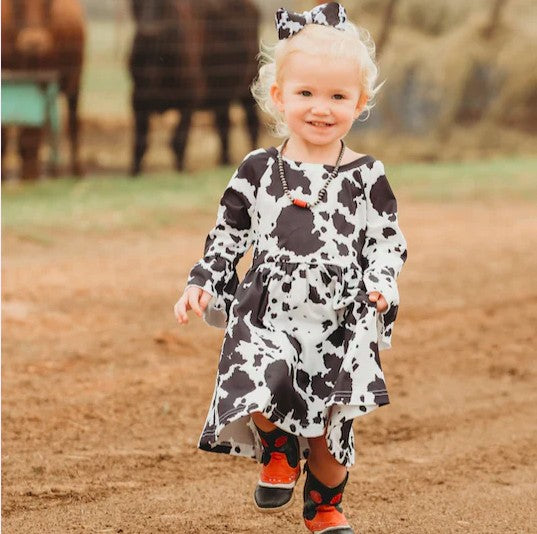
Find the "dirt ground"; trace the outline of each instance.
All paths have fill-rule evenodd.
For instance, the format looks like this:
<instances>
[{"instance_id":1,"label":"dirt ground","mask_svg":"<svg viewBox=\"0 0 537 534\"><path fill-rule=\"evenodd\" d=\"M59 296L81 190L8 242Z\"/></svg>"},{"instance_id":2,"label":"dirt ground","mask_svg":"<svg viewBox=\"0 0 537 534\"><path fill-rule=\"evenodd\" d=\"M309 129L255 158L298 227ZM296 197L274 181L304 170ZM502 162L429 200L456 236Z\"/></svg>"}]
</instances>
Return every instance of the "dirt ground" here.
<instances>
[{"instance_id":1,"label":"dirt ground","mask_svg":"<svg viewBox=\"0 0 537 534\"><path fill-rule=\"evenodd\" d=\"M111 235L56 231L48 243L12 233L3 233L2 524L5 533L206 533L303 532L300 498L283 515L261 515L253 511L252 494L259 468L255 461L198 451L196 445L211 398L222 331L209 327L194 315L187 327L176 326L171 309L188 271L201 252L205 234L214 221L213 217L200 219L196 231L170 227L142 235L128 231ZM344 503L357 534L417 533L536 533L537 474L535 327L537 323L537 222L533 203L420 203L399 197L401 225L409 242L409 258L400 279L401 307L394 333L394 348L381 354L392 404L355 421L357 464L352 468Z\"/></svg>"}]
</instances>

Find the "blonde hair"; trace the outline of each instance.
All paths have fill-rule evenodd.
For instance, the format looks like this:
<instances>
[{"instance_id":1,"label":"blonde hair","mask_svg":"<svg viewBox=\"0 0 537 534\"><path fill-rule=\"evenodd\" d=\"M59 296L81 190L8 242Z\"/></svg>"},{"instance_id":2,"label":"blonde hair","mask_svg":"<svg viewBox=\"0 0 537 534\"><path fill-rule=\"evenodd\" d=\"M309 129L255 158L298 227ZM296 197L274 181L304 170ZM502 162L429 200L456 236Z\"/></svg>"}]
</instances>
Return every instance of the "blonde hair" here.
<instances>
[{"instance_id":1,"label":"blonde hair","mask_svg":"<svg viewBox=\"0 0 537 534\"><path fill-rule=\"evenodd\" d=\"M342 31L333 27L316 24L308 24L300 32L289 38L280 40L272 45L262 44L258 57L260 64L258 75L251 86L252 94L259 105L272 119L272 131L276 137L285 137L290 134L282 113L276 107L270 95L270 89L273 84L281 81L282 67L287 56L292 53L299 51L315 55L331 55L341 58L356 59L359 70L360 88L361 95L365 92L367 99L363 111L367 112L367 116L363 120L367 119L374 104L373 100L383 83L375 87L378 76L378 68L375 62L375 45L368 31L358 27L350 22L346 22Z\"/></svg>"}]
</instances>

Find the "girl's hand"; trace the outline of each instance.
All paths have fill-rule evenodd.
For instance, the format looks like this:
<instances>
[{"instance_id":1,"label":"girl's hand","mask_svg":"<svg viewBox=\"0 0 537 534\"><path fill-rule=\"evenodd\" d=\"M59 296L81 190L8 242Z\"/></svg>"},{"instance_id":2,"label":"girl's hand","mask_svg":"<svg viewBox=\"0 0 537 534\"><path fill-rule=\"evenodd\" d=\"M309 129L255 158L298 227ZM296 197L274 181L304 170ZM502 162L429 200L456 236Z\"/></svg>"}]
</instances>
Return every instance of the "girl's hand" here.
<instances>
[{"instance_id":1,"label":"girl's hand","mask_svg":"<svg viewBox=\"0 0 537 534\"><path fill-rule=\"evenodd\" d=\"M388 306L387 302L380 292L376 291L373 291L368 294L369 298L370 301L375 302L376 302L377 311L381 313L387 310Z\"/></svg>"},{"instance_id":2,"label":"girl's hand","mask_svg":"<svg viewBox=\"0 0 537 534\"><path fill-rule=\"evenodd\" d=\"M192 309L199 317L203 317L203 313L212 297L212 295L198 287L194 286L191 286L186 288L183 294L175 305L174 308L174 314L179 324L186 324L189 320L186 312Z\"/></svg>"}]
</instances>

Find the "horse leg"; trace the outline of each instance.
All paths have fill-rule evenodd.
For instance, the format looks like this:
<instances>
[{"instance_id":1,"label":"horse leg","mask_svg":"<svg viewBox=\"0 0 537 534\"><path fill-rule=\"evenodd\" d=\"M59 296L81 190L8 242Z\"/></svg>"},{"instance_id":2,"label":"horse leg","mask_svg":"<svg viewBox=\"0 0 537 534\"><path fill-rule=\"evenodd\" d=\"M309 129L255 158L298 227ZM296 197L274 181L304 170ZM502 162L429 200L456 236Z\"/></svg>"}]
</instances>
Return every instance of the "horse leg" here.
<instances>
[{"instance_id":1,"label":"horse leg","mask_svg":"<svg viewBox=\"0 0 537 534\"><path fill-rule=\"evenodd\" d=\"M221 154L220 163L223 165L230 165L229 146L229 132L230 128L229 109L229 102L215 108L215 114L216 124L220 138L222 150Z\"/></svg>"},{"instance_id":2,"label":"horse leg","mask_svg":"<svg viewBox=\"0 0 537 534\"><path fill-rule=\"evenodd\" d=\"M146 110L135 109L135 138L133 150L133 159L130 173L132 177L140 174L142 160L147 148L147 140L149 125L149 114Z\"/></svg>"},{"instance_id":3,"label":"horse leg","mask_svg":"<svg viewBox=\"0 0 537 534\"><path fill-rule=\"evenodd\" d=\"M41 144L42 133L43 129L34 127L24 127L19 129L18 146L19 153L22 163L21 178L33 180L38 178L40 174L39 148Z\"/></svg>"},{"instance_id":4,"label":"horse leg","mask_svg":"<svg viewBox=\"0 0 537 534\"><path fill-rule=\"evenodd\" d=\"M6 178L6 170L4 164L4 159L6 151L7 145L7 138L6 136L7 132L7 128L3 127L1 129L1 179L3 182Z\"/></svg>"},{"instance_id":5,"label":"horse leg","mask_svg":"<svg viewBox=\"0 0 537 534\"><path fill-rule=\"evenodd\" d=\"M79 159L79 130L78 111L79 91L77 90L67 96L68 103L69 117L68 121L71 155L71 168L73 175L80 176L83 174Z\"/></svg>"},{"instance_id":6,"label":"horse leg","mask_svg":"<svg viewBox=\"0 0 537 534\"><path fill-rule=\"evenodd\" d=\"M255 101L252 97L244 97L241 102L246 114L247 126L251 140L252 150L256 149L258 140L259 132L259 127L260 123Z\"/></svg>"},{"instance_id":7,"label":"horse leg","mask_svg":"<svg viewBox=\"0 0 537 534\"><path fill-rule=\"evenodd\" d=\"M176 157L176 169L180 172L184 170L184 158L188 136L192 120L192 109L182 109L180 119L175 130L171 141L171 145Z\"/></svg>"}]
</instances>

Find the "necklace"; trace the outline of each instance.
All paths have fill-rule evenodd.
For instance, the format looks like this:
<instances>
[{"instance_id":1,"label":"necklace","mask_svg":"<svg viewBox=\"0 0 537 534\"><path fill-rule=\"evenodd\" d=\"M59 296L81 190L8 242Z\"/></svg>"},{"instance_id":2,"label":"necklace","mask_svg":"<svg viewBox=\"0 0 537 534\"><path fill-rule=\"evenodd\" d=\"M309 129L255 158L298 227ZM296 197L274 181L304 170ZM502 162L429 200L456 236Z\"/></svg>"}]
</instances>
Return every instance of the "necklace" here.
<instances>
[{"instance_id":1,"label":"necklace","mask_svg":"<svg viewBox=\"0 0 537 534\"><path fill-rule=\"evenodd\" d=\"M341 162L345 149L345 145L343 140L341 140L341 147L334 169L330 174L321 190L319 191L318 198L312 203L299 199L293 197L289 191L287 182L285 177L284 168L282 157L282 153L286 146L289 139L286 139L281 148L277 153L278 167L280 177L285 195L289 198L292 204L302 208L311 208L317 205L323 198L326 193L326 190L330 182L337 176Z\"/></svg>"}]
</instances>

